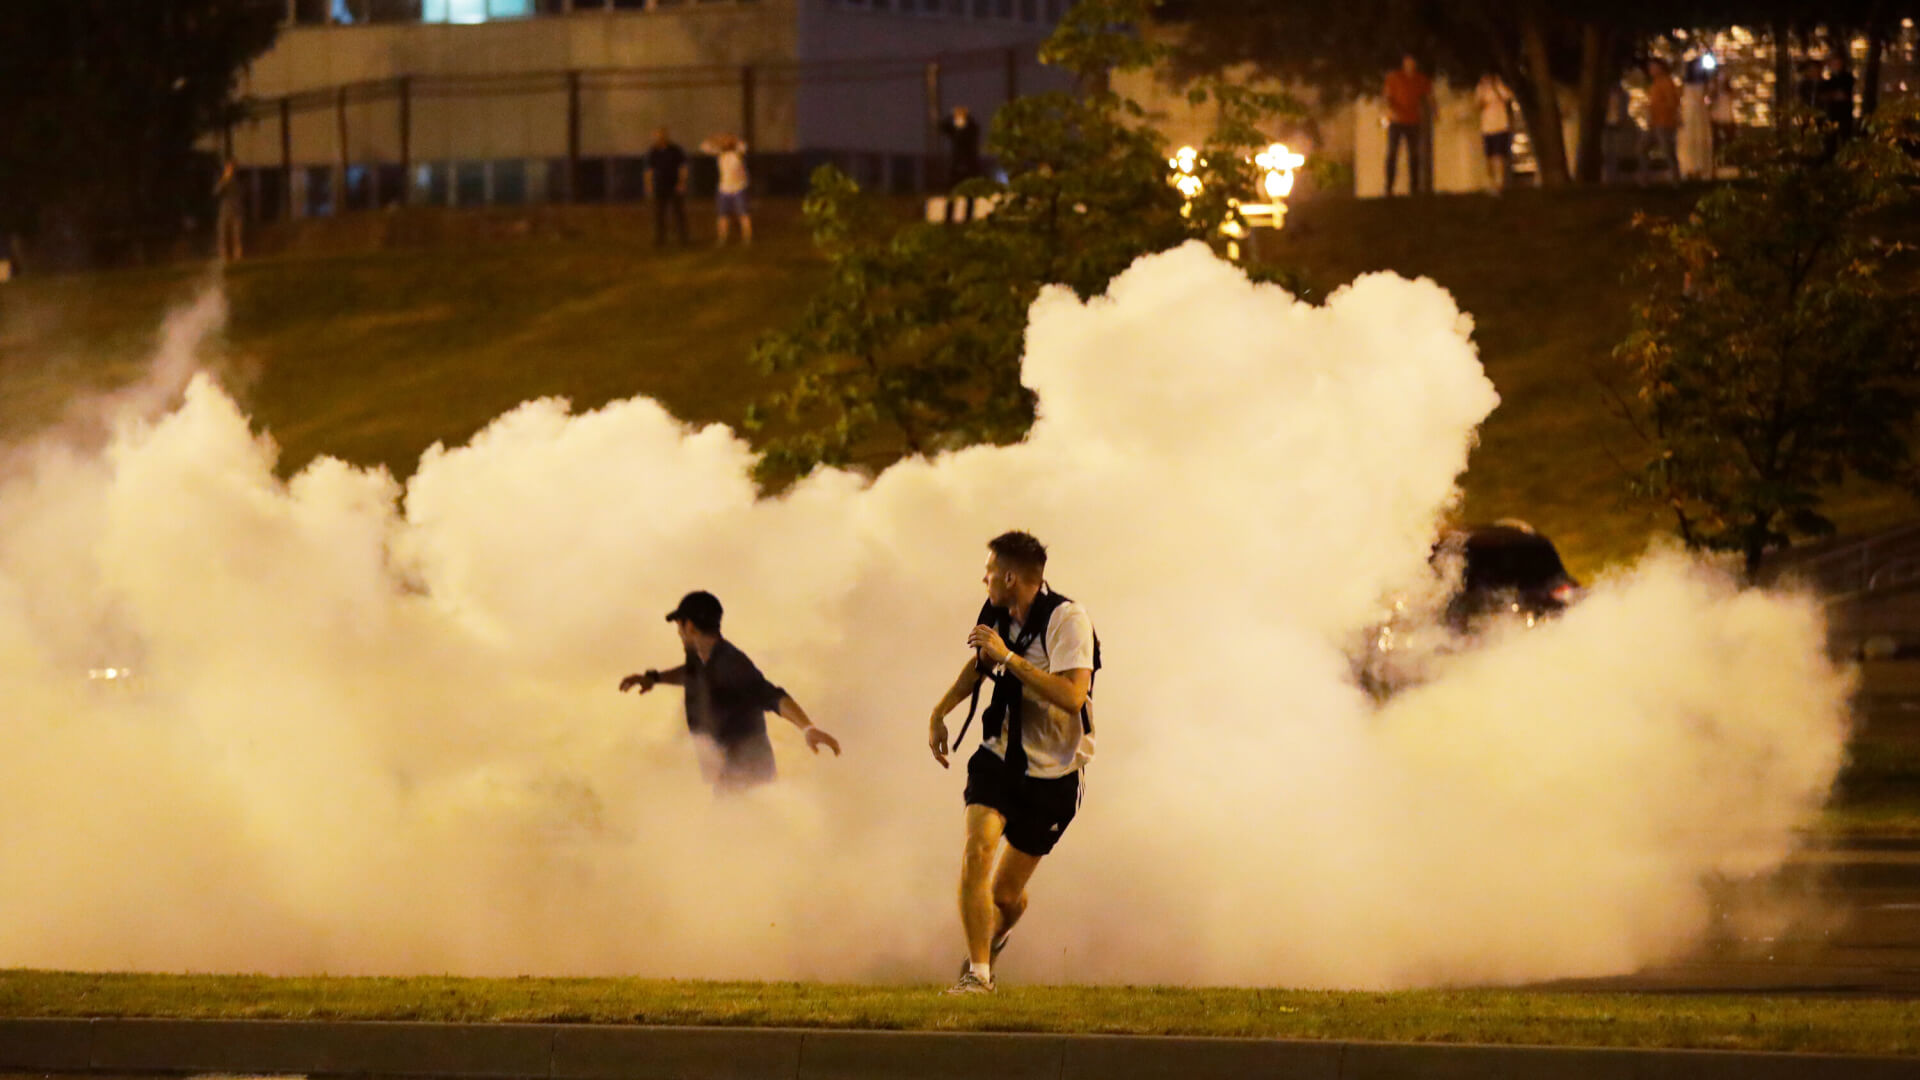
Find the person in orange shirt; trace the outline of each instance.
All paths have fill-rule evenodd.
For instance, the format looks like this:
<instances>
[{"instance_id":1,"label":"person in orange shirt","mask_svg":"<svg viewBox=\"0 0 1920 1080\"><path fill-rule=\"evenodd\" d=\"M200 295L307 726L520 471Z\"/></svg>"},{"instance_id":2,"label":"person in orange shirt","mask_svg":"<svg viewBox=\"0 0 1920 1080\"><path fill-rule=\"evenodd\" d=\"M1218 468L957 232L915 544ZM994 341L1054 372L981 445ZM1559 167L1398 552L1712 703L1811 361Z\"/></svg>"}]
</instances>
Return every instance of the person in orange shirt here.
<instances>
[{"instance_id":1,"label":"person in orange shirt","mask_svg":"<svg viewBox=\"0 0 1920 1080\"><path fill-rule=\"evenodd\" d=\"M1388 196L1393 193L1399 147L1404 142L1407 152L1410 194L1420 192L1425 186L1421 166L1421 134L1432 86L1430 78L1420 71L1416 57L1409 54L1403 56L1400 68L1385 77L1384 92L1388 116L1388 138L1385 168L1385 191Z\"/></svg>"},{"instance_id":2,"label":"person in orange shirt","mask_svg":"<svg viewBox=\"0 0 1920 1080\"><path fill-rule=\"evenodd\" d=\"M1656 58L1648 61L1648 99L1649 121L1640 164L1639 181L1644 184L1651 180L1653 151L1657 151L1670 181L1678 182L1678 131L1680 123L1681 101L1680 89L1673 77L1669 65L1663 60Z\"/></svg>"}]
</instances>

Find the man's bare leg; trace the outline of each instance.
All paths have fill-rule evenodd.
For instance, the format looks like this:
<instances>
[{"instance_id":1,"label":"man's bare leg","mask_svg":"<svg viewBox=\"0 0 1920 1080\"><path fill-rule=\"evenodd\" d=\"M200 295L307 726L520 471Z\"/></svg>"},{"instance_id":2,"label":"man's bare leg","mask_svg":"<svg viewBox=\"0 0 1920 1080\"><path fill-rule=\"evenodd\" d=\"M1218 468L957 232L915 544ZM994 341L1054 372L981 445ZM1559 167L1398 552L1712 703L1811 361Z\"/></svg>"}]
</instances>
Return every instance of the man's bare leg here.
<instances>
[{"instance_id":1,"label":"man's bare leg","mask_svg":"<svg viewBox=\"0 0 1920 1080\"><path fill-rule=\"evenodd\" d=\"M992 883L992 897L996 918L989 946L989 956L992 943L1001 940L1025 912L1028 904L1026 887L1042 858L1018 851L1009 844L1002 851Z\"/></svg>"},{"instance_id":2,"label":"man's bare leg","mask_svg":"<svg viewBox=\"0 0 1920 1080\"><path fill-rule=\"evenodd\" d=\"M959 894L960 911L971 963L981 965L989 964L992 941L999 916L994 897L994 860L1003 838L1005 819L998 811L979 805L968 805L966 820L967 832Z\"/></svg>"}]
</instances>

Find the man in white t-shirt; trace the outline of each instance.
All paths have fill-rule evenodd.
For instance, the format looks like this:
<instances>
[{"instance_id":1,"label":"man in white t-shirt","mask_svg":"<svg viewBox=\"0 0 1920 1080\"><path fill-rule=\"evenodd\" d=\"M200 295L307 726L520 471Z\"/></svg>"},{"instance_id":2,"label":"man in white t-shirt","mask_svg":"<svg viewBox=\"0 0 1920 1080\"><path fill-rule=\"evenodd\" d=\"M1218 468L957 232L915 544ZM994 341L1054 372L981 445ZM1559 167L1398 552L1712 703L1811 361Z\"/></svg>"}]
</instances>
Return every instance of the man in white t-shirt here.
<instances>
[{"instance_id":1,"label":"man in white t-shirt","mask_svg":"<svg viewBox=\"0 0 1920 1080\"><path fill-rule=\"evenodd\" d=\"M718 168L718 182L716 192L716 244L724 245L728 240L730 219L737 218L743 245L752 241L752 225L747 199L749 177L745 155L747 147L737 136L722 133L704 142L700 148L715 157Z\"/></svg>"},{"instance_id":2,"label":"man in white t-shirt","mask_svg":"<svg viewBox=\"0 0 1920 1080\"><path fill-rule=\"evenodd\" d=\"M1497 74L1489 72L1482 76L1476 88L1475 98L1491 190L1497 194L1505 190L1511 169L1513 132L1511 113L1513 95Z\"/></svg>"},{"instance_id":3,"label":"man in white t-shirt","mask_svg":"<svg viewBox=\"0 0 1920 1080\"><path fill-rule=\"evenodd\" d=\"M969 957L951 994L990 993L995 987L991 966L1027 905L1026 887L1041 859L1049 853L1077 812L1083 789L1084 768L1094 753L1090 700L1099 649L1089 616L1078 604L1050 590L1045 583L1046 549L1033 535L1015 530L990 541L985 582L989 598L966 642L976 652L931 714L929 746L942 767L948 766L949 741L944 717L990 677L994 695L982 721L982 744L969 761L965 793L967 833L960 889L960 908Z\"/></svg>"}]
</instances>

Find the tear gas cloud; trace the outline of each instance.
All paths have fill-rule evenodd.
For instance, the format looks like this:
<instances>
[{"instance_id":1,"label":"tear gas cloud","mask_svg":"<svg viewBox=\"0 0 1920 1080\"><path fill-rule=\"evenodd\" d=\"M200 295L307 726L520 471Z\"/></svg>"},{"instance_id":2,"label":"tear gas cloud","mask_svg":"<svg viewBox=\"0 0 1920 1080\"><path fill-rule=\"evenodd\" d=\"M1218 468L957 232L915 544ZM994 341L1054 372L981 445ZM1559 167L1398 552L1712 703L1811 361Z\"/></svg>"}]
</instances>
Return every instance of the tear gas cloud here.
<instances>
[{"instance_id":1,"label":"tear gas cloud","mask_svg":"<svg viewBox=\"0 0 1920 1080\"><path fill-rule=\"evenodd\" d=\"M1107 648L1095 698L1099 746L1079 819L1033 881L1034 905L1002 967L1012 979L1391 987L1622 972L1684 951L1710 922L1707 883L1777 866L1841 762L1848 683L1826 660L1817 606L1797 596L1738 591L1713 568L1664 552L1604 580L1561 620L1448 659L1432 680L1379 708L1354 685L1344 648L1378 618L1381 598L1418 581L1480 423L1498 402L1470 343L1471 324L1439 286L1376 274L1309 306L1191 247L1140 261L1097 302L1046 293L1032 311L1025 372L1043 414L1026 442L899 464L873 480L821 471L779 499L756 499L747 445L725 428L687 429L647 399L576 415L556 400L525 403L461 447L429 451L409 483L327 459L279 482L272 444L208 378L161 411L129 397L103 449L45 440L9 450L0 484L0 849L0 964L71 968L939 980L962 950L953 898L962 835L961 770L940 771L925 749L927 712L964 663L988 537L1019 526L1050 544L1049 579L1091 611ZM728 604L727 633L846 745L843 759L810 757L789 725L772 721L781 782L720 801L701 782L675 690L618 695L622 674L673 662L679 645L661 615L689 588L711 588ZM170 328L167 355L190 354L219 311L211 299ZM133 680L87 680L105 666L132 666Z\"/></svg>"}]
</instances>

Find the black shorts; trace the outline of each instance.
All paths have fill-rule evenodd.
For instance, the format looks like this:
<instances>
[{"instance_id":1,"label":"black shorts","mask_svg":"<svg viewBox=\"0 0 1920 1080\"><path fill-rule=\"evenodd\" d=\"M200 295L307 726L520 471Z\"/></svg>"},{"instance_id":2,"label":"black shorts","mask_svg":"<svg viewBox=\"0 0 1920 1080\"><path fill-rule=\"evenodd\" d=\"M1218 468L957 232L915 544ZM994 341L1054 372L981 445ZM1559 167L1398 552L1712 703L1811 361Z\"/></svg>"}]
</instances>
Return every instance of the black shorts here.
<instances>
[{"instance_id":1,"label":"black shorts","mask_svg":"<svg viewBox=\"0 0 1920 1080\"><path fill-rule=\"evenodd\" d=\"M968 761L965 804L982 806L998 811L1005 820L1004 836L1013 848L1034 857L1048 855L1077 813L1083 786L1079 769L1058 778L1044 779L1024 775L1012 776L1003 759L981 746Z\"/></svg>"},{"instance_id":2,"label":"black shorts","mask_svg":"<svg viewBox=\"0 0 1920 1080\"><path fill-rule=\"evenodd\" d=\"M1483 149L1485 157L1511 157L1513 136L1512 131L1483 134Z\"/></svg>"}]
</instances>

